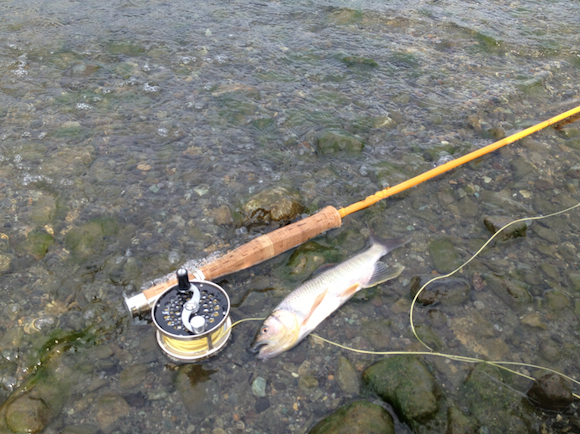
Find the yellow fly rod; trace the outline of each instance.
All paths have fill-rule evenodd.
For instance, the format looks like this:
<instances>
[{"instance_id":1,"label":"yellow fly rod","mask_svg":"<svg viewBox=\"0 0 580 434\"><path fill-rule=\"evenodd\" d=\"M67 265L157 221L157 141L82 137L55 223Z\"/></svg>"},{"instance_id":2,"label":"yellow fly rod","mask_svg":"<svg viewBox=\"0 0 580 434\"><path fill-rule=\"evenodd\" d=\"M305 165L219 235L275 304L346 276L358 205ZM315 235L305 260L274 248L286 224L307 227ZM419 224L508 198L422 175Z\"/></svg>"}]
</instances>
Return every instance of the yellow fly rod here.
<instances>
[{"instance_id":1,"label":"yellow fly rod","mask_svg":"<svg viewBox=\"0 0 580 434\"><path fill-rule=\"evenodd\" d=\"M195 270L189 270L189 279L210 280L245 269L262 262L299 245L332 228L340 227L344 217L352 213L368 207L379 201L408 189L432 178L489 153L547 127L580 113L580 105L559 115L461 157L439 166L397 185L378 192L359 202L338 210L332 206L328 206L317 213L292 224L256 238ZM173 277L155 285L132 297L125 299L128 309L134 313L150 308L160 294L177 284L177 278Z\"/></svg>"}]
</instances>

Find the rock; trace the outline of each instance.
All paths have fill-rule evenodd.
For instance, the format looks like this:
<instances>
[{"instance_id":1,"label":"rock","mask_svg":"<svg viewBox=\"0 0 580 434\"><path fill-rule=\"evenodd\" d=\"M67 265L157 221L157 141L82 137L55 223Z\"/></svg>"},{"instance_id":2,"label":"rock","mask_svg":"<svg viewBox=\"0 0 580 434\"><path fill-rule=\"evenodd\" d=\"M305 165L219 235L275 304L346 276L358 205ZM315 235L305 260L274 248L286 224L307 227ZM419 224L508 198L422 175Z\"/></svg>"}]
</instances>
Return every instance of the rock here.
<instances>
[{"instance_id":1,"label":"rock","mask_svg":"<svg viewBox=\"0 0 580 434\"><path fill-rule=\"evenodd\" d=\"M576 291L580 292L580 273L573 271L567 271L567 276L571 284L571 288L572 288Z\"/></svg>"},{"instance_id":2,"label":"rock","mask_svg":"<svg viewBox=\"0 0 580 434\"><path fill-rule=\"evenodd\" d=\"M49 422L51 415L51 411L47 404L42 399L38 399L30 396L30 394L24 394L17 398L8 405L5 416L7 425L10 430L15 433L38 433L42 431Z\"/></svg>"},{"instance_id":3,"label":"rock","mask_svg":"<svg viewBox=\"0 0 580 434\"><path fill-rule=\"evenodd\" d=\"M360 382L359 377L351 362L346 358L342 356L339 356L339 360L338 367L336 373L336 380L339 386L345 394L354 395L358 395L360 392Z\"/></svg>"},{"instance_id":4,"label":"rock","mask_svg":"<svg viewBox=\"0 0 580 434\"><path fill-rule=\"evenodd\" d=\"M398 356L385 359L374 364L363 372L363 380L372 389L386 402L393 406L398 416L404 421L412 426L426 422L434 418L440 406L441 391L433 376L421 360L415 356Z\"/></svg>"},{"instance_id":5,"label":"rock","mask_svg":"<svg viewBox=\"0 0 580 434\"><path fill-rule=\"evenodd\" d=\"M387 350L389 347L391 336L391 321L380 320L376 319L363 319L361 326L361 334L372 346L374 350L381 351Z\"/></svg>"},{"instance_id":6,"label":"rock","mask_svg":"<svg viewBox=\"0 0 580 434\"><path fill-rule=\"evenodd\" d=\"M223 205L218 208L214 209L210 211L210 215L214 220L216 225L224 225L231 224L233 221L231 212L228 206Z\"/></svg>"},{"instance_id":7,"label":"rock","mask_svg":"<svg viewBox=\"0 0 580 434\"><path fill-rule=\"evenodd\" d=\"M484 276L486 285L500 298L511 307L521 306L526 305L532 302L532 297L528 290L529 285L523 282L494 274L489 273Z\"/></svg>"},{"instance_id":8,"label":"rock","mask_svg":"<svg viewBox=\"0 0 580 434\"><path fill-rule=\"evenodd\" d=\"M67 232L65 245L67 249L73 253L77 259L85 260L92 255L100 252L106 247L107 243L105 237L112 236L118 232L118 224L111 218L104 218L94 220L86 223L79 227L74 228Z\"/></svg>"},{"instance_id":9,"label":"rock","mask_svg":"<svg viewBox=\"0 0 580 434\"><path fill-rule=\"evenodd\" d=\"M543 226L539 225L535 225L533 228L534 232L540 237L549 242L553 244L559 244L561 241L556 232Z\"/></svg>"},{"instance_id":10,"label":"rock","mask_svg":"<svg viewBox=\"0 0 580 434\"><path fill-rule=\"evenodd\" d=\"M39 198L37 202L34 204L30 214L30 219L34 222L40 225L44 225L50 222L54 217L56 213L56 198L50 195L45 194Z\"/></svg>"},{"instance_id":11,"label":"rock","mask_svg":"<svg viewBox=\"0 0 580 434\"><path fill-rule=\"evenodd\" d=\"M43 258L47 252L49 247L54 243L54 238L48 233L43 230L33 230L28 233L27 238L29 250L33 257L38 260Z\"/></svg>"},{"instance_id":12,"label":"rock","mask_svg":"<svg viewBox=\"0 0 580 434\"><path fill-rule=\"evenodd\" d=\"M12 259L11 258L11 257L5 254L0 254L0 275L9 271Z\"/></svg>"},{"instance_id":13,"label":"rock","mask_svg":"<svg viewBox=\"0 0 580 434\"><path fill-rule=\"evenodd\" d=\"M262 224L266 224L271 221L280 222L287 222L297 217L304 209L300 197L297 192L292 192L283 187L278 187L271 190L266 190L259 193L254 196L244 204L241 210L243 225Z\"/></svg>"},{"instance_id":14,"label":"rock","mask_svg":"<svg viewBox=\"0 0 580 434\"><path fill-rule=\"evenodd\" d=\"M525 315L522 319L522 324L532 327L544 329L544 330L547 329L547 325L542 321L542 318L540 314L536 312Z\"/></svg>"},{"instance_id":15,"label":"rock","mask_svg":"<svg viewBox=\"0 0 580 434\"><path fill-rule=\"evenodd\" d=\"M119 379L119 384L122 389L130 389L139 385L143 383L147 374L148 370L147 366L144 364L137 364L126 367L121 373Z\"/></svg>"},{"instance_id":16,"label":"rock","mask_svg":"<svg viewBox=\"0 0 580 434\"><path fill-rule=\"evenodd\" d=\"M365 401L356 401L348 406L340 408L317 424L313 429L309 431L309 434L395 434L394 423L392 417L386 410L379 406Z\"/></svg>"},{"instance_id":17,"label":"rock","mask_svg":"<svg viewBox=\"0 0 580 434\"><path fill-rule=\"evenodd\" d=\"M310 276L324 264L328 264L337 263L341 258L340 253L337 249L324 246L312 240L301 245L293 252L288 261L287 265L289 268L289 279L302 281Z\"/></svg>"},{"instance_id":18,"label":"rock","mask_svg":"<svg viewBox=\"0 0 580 434\"><path fill-rule=\"evenodd\" d=\"M560 359L560 346L555 342L551 339L545 339L540 342L539 351L540 349L540 355L546 360L553 363Z\"/></svg>"},{"instance_id":19,"label":"rock","mask_svg":"<svg viewBox=\"0 0 580 434\"><path fill-rule=\"evenodd\" d=\"M458 407L454 406L450 406L448 409L447 430L445 434L474 434L477 426L477 422L471 418L465 415Z\"/></svg>"},{"instance_id":20,"label":"rock","mask_svg":"<svg viewBox=\"0 0 580 434\"><path fill-rule=\"evenodd\" d=\"M119 419L128 415L130 411L130 407L124 398L118 395L104 395L96 402L96 418L101 430L105 430Z\"/></svg>"},{"instance_id":21,"label":"rock","mask_svg":"<svg viewBox=\"0 0 580 434\"><path fill-rule=\"evenodd\" d=\"M500 339L495 337L495 329L493 324L482 316L479 311L473 311L470 316L464 317L450 318L449 323L450 327L453 331L456 338L462 344L471 351L477 353L494 360L501 360L509 350L507 344Z\"/></svg>"},{"instance_id":22,"label":"rock","mask_svg":"<svg viewBox=\"0 0 580 434\"><path fill-rule=\"evenodd\" d=\"M529 426L533 425L533 410L518 393L514 393L511 387L505 385L501 370L485 363L479 363L473 368L460 392L462 396L459 397L463 406L468 409L471 416L476 419L479 425L487 428L487 432L492 433L529 434Z\"/></svg>"},{"instance_id":23,"label":"rock","mask_svg":"<svg viewBox=\"0 0 580 434\"><path fill-rule=\"evenodd\" d=\"M318 135L316 139L316 151L319 156L328 155L332 155L340 152L355 153L361 153L363 149L364 145L362 141L341 131L325 130Z\"/></svg>"},{"instance_id":24,"label":"rock","mask_svg":"<svg viewBox=\"0 0 580 434\"><path fill-rule=\"evenodd\" d=\"M266 395L266 380L262 377L259 376L255 378L255 379L252 383L252 393L257 397L265 397Z\"/></svg>"},{"instance_id":25,"label":"rock","mask_svg":"<svg viewBox=\"0 0 580 434\"><path fill-rule=\"evenodd\" d=\"M467 280L458 278L448 278L433 282L426 287L420 294L416 300L423 305L429 305L438 302L449 305L463 303L469 299L471 287ZM411 279L410 288L410 296L414 298L417 293L426 282L432 278L432 276L415 276Z\"/></svg>"},{"instance_id":26,"label":"rock","mask_svg":"<svg viewBox=\"0 0 580 434\"><path fill-rule=\"evenodd\" d=\"M435 268L439 272L444 274L452 271L460 265L460 261L453 244L451 240L447 239L432 240L428 248L429 253Z\"/></svg>"},{"instance_id":27,"label":"rock","mask_svg":"<svg viewBox=\"0 0 580 434\"><path fill-rule=\"evenodd\" d=\"M215 409L215 405L219 400L220 393L216 384L211 378L211 374L217 371L203 369L203 365L188 364L180 367L175 379L176 388L182 400L183 404L189 413L201 417L211 414Z\"/></svg>"},{"instance_id":28,"label":"rock","mask_svg":"<svg viewBox=\"0 0 580 434\"><path fill-rule=\"evenodd\" d=\"M266 410L270 407L270 402L268 398L262 397L260 397L256 400L255 409L257 413L261 413Z\"/></svg>"},{"instance_id":29,"label":"rock","mask_svg":"<svg viewBox=\"0 0 580 434\"><path fill-rule=\"evenodd\" d=\"M344 63L349 67L358 66L378 67L378 63L372 59L368 58L359 57L353 56L345 56L340 60Z\"/></svg>"},{"instance_id":30,"label":"rock","mask_svg":"<svg viewBox=\"0 0 580 434\"><path fill-rule=\"evenodd\" d=\"M555 312L560 311L566 308L569 308L571 304L569 299L564 293L556 289L552 289L545 292L544 296L546 301L546 305L548 309Z\"/></svg>"},{"instance_id":31,"label":"rock","mask_svg":"<svg viewBox=\"0 0 580 434\"><path fill-rule=\"evenodd\" d=\"M504 241L509 239L521 237L525 237L526 235L528 224L525 222L518 222L520 223L515 223L504 229L501 234L495 238ZM494 234L498 231L504 226L514 220L513 218L501 216L488 216L483 219L484 224L489 231Z\"/></svg>"},{"instance_id":32,"label":"rock","mask_svg":"<svg viewBox=\"0 0 580 434\"><path fill-rule=\"evenodd\" d=\"M553 373L549 373L536 380L528 391L527 394L533 404L545 409L560 411L564 409L575 400L570 387L563 378L558 375Z\"/></svg>"}]
</instances>

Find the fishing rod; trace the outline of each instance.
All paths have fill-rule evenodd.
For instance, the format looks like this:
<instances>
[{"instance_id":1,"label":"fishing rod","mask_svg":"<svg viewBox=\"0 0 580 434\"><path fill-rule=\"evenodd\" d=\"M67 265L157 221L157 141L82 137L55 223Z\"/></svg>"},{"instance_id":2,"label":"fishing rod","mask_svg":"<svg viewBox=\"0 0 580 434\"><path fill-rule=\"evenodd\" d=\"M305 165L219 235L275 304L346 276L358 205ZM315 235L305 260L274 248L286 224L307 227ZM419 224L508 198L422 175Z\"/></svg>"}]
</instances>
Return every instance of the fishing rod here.
<instances>
[{"instance_id":1,"label":"fishing rod","mask_svg":"<svg viewBox=\"0 0 580 434\"><path fill-rule=\"evenodd\" d=\"M552 125L559 128L577 119L580 112L580 105L567 111L456 159L450 161L394 186L377 192L361 201L339 209L329 205L311 216L258 237L196 268L181 268L175 276L171 276L133 296L124 298L126 306L133 315L152 309L154 323L158 327L157 340L164 351L178 360L190 361L205 357L218 350L225 344L231 331L231 321L229 317L229 298L224 290L210 281L261 263L297 246L329 230L341 226L343 218L365 208L496 150Z\"/></svg>"}]
</instances>

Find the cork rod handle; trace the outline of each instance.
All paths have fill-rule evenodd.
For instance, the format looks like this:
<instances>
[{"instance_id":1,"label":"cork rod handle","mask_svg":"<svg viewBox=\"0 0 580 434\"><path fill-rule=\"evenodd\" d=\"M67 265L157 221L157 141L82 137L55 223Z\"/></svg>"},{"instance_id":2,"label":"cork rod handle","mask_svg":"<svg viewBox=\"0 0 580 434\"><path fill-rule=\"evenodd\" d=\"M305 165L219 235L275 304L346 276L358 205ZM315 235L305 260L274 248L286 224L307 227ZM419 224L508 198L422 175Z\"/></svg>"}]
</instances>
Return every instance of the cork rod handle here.
<instances>
[{"instance_id":1,"label":"cork rod handle","mask_svg":"<svg viewBox=\"0 0 580 434\"><path fill-rule=\"evenodd\" d=\"M199 268L206 280L210 280L245 269L262 262L301 244L330 229L341 226L341 218L336 208L329 206L315 214L292 224L278 229L272 232L258 237ZM167 281L144 290L143 293L148 300L152 299L167 289L177 284L177 279L173 278ZM190 280L196 277L190 274Z\"/></svg>"}]
</instances>

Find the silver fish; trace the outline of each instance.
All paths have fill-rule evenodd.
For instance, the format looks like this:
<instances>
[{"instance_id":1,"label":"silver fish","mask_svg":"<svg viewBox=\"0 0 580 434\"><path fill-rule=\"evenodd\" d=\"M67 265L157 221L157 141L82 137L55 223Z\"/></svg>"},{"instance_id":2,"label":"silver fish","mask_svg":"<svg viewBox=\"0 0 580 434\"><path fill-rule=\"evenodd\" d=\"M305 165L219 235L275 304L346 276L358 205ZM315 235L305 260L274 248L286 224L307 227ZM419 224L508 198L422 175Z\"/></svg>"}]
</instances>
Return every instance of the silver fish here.
<instances>
[{"instance_id":1,"label":"silver fish","mask_svg":"<svg viewBox=\"0 0 580 434\"><path fill-rule=\"evenodd\" d=\"M311 332L325 319L361 289L371 287L399 276L403 270L403 266L398 264L390 270L385 264L379 260L389 252L409 242L410 238L387 239L383 240L371 237L372 245L367 250L328 270L307 281L288 295L274 310L264 322L258 331L252 344L250 350L257 354L258 358L265 359L274 357L296 345Z\"/></svg>"}]
</instances>

